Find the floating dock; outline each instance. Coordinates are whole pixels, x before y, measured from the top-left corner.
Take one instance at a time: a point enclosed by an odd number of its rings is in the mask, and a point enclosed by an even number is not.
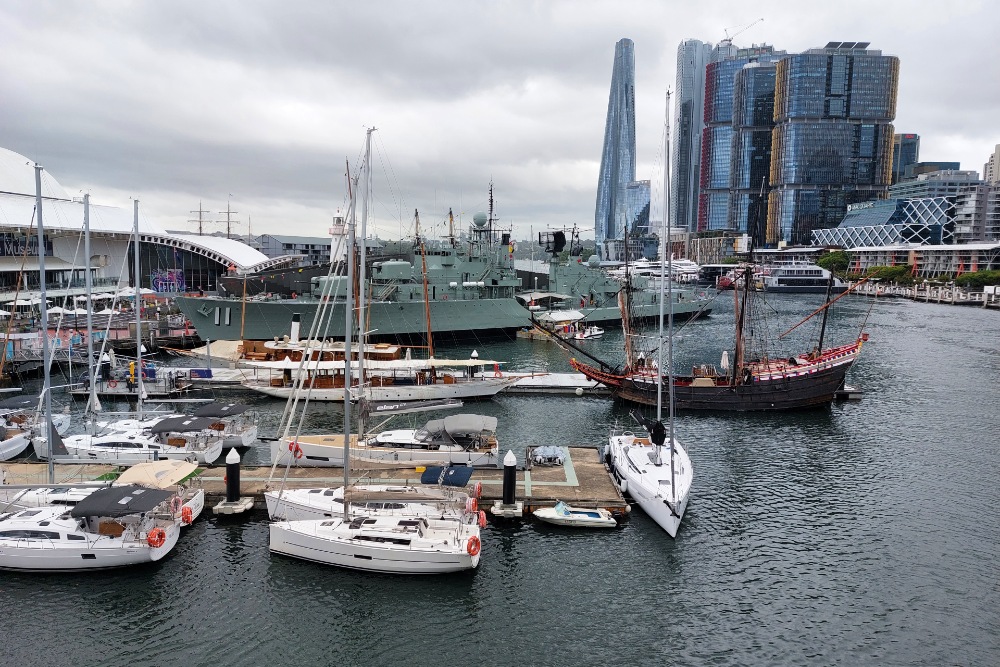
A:
[[[579,507],[601,507],[621,518],[629,512],[629,506],[614,483],[597,449],[592,447],[564,446],[565,456],[561,465],[542,466],[529,462],[517,470],[516,500],[523,502],[525,514],[542,507],[550,507],[560,500]],[[343,486],[343,468],[290,468],[278,467],[270,484],[271,466],[243,466],[240,472],[241,496],[253,499],[255,509],[265,509],[263,493],[267,490],[279,488],[283,477],[288,488],[329,487]],[[106,464],[56,464],[54,477],[56,484],[61,486],[112,479],[125,468]],[[365,462],[366,469],[350,476],[353,483],[390,483],[420,485],[421,473],[416,467],[372,467],[372,462]],[[22,463],[4,462],[0,466],[5,484],[48,484],[47,464],[38,462]],[[225,465],[198,469],[191,486],[205,489],[207,506],[225,500]],[[483,493],[481,503],[487,506],[502,498],[503,468],[476,468],[471,481],[482,483]]]

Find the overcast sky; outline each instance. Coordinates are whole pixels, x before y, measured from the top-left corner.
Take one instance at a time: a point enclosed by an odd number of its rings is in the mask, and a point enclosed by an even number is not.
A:
[[[359,163],[367,127],[374,126],[374,218],[383,239],[411,233],[414,208],[427,228],[440,232],[449,207],[467,224],[474,212],[486,209],[489,183],[493,181],[497,215],[521,238],[545,228],[579,225],[592,238],[596,190],[615,43],[624,36],[635,41],[638,178],[659,179],[666,88],[674,86],[677,45],[686,37],[716,42],[760,17],[765,19],[734,37],[737,45],[765,42],[794,53],[835,41],[862,41],[902,59],[896,130],[921,134],[921,160],[951,160],[978,172],[1000,139],[1000,58],[995,57],[1000,10],[994,1],[778,0],[760,4],[732,1],[501,2],[484,0],[327,2],[182,0],[155,2],[32,0],[0,3],[0,86],[0,145],[41,163],[69,192],[89,191],[96,203],[130,207],[129,198],[139,198],[142,214],[170,229],[191,229],[200,202],[213,222],[230,204],[240,232],[325,235],[332,215],[346,203],[345,162]]]

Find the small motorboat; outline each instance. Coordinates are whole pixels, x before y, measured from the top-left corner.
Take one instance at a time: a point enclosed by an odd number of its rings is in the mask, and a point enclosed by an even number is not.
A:
[[[573,338],[577,340],[583,340],[594,339],[602,337],[605,330],[594,325],[590,325],[574,333]]]
[[[560,500],[553,508],[543,508],[533,511],[534,516],[545,522],[553,524],[574,527],[607,528],[613,528],[617,526],[617,522],[609,511],[602,508],[579,508],[570,506]]]

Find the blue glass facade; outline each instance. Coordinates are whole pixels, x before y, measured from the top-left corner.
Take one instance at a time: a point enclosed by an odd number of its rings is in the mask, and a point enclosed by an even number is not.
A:
[[[893,161],[891,183],[895,184],[904,178],[907,167],[919,162],[919,149],[920,139],[919,135],[910,133],[896,134],[894,138],[892,155]]]
[[[674,227],[692,230],[697,229],[698,196],[700,177],[702,131],[704,124],[704,100],[705,72],[712,46],[698,40],[686,40],[679,45],[677,55],[677,67],[675,91],[675,111],[672,127],[672,139],[670,219]]]
[[[897,58],[861,48],[835,46],[786,57],[778,63],[776,72],[774,114],[776,125],[773,135],[770,180],[772,188],[768,204],[767,243],[774,244],[784,240],[798,245],[810,243],[814,230],[836,226],[843,218],[849,204],[885,197],[891,176],[893,131],[899,63]]]
[[[767,215],[767,201],[770,188],[769,178],[771,155],[776,64],[772,63],[752,63],[743,67],[735,76],[733,111],[733,134],[730,175],[730,196],[728,228],[752,235],[755,246],[763,246]]]
[[[629,234],[644,235],[649,233],[650,200],[651,194],[649,179],[627,183],[624,192],[626,211],[626,223]]]
[[[634,46],[630,39],[622,39],[616,44],[602,155],[597,192],[595,216],[595,236],[598,252],[602,253],[603,241],[611,239],[622,239],[628,220],[628,208],[624,192],[626,185],[635,180],[635,109],[634,86]]]
[[[737,77],[749,63],[772,62],[784,52],[775,52],[772,47],[765,45],[751,49],[733,49],[721,60],[707,65],[705,77],[705,108],[704,119],[706,126],[703,131],[698,219],[697,231],[735,229],[736,218],[730,210],[731,196],[731,182],[733,175],[734,149],[740,141],[734,128],[734,115],[736,111]]]

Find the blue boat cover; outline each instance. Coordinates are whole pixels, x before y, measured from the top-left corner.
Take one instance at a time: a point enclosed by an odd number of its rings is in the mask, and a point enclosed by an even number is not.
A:
[[[467,466],[428,466],[422,474],[421,479],[421,484],[438,484],[446,486],[459,487],[463,487],[467,486],[471,477],[474,472],[474,468]]]

